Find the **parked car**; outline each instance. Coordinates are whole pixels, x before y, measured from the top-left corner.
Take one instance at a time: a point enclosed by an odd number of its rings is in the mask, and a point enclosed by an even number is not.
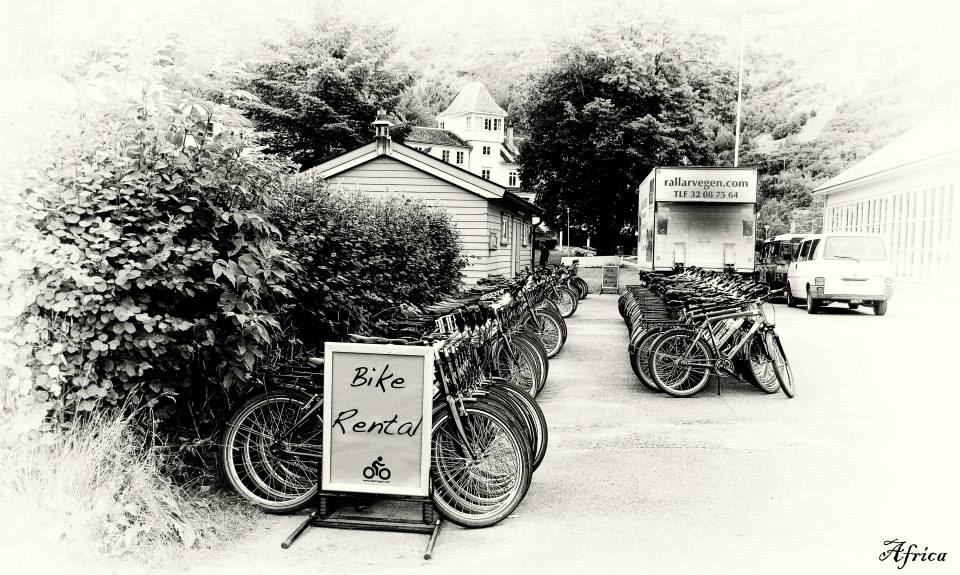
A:
[[[892,268],[883,238],[879,235],[852,233],[831,233],[806,236],[800,243],[788,270],[787,302],[791,307],[805,300],[807,312],[813,314],[821,307],[834,302],[846,303],[852,309],[857,309],[861,304],[872,306],[874,313],[879,316],[885,315],[893,291],[892,280]]]
[[[781,234],[767,240],[762,244],[757,255],[756,278],[758,282],[767,285],[770,290],[777,290],[786,286],[788,269],[793,260],[793,255],[798,245],[805,236],[797,234]]]

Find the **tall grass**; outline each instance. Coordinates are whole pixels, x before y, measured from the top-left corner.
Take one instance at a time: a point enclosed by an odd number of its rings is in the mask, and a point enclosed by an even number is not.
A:
[[[210,548],[249,529],[257,515],[252,507],[208,487],[189,491],[171,481],[163,472],[163,447],[145,445],[127,416],[99,414],[89,418],[68,431],[35,435],[29,440],[0,450],[0,517],[20,517],[25,524],[21,534],[29,538],[32,530],[45,531],[47,538],[53,525],[57,540],[67,539],[85,548],[93,547],[109,555],[148,555],[192,548]]]

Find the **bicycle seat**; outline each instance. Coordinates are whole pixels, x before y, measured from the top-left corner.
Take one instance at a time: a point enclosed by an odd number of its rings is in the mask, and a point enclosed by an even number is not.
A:
[[[372,336],[364,336],[356,334],[347,334],[347,338],[350,343],[357,343],[380,344],[385,344],[390,341],[385,338],[378,337]]]
[[[317,367],[324,367],[325,359],[321,357],[309,357],[305,359],[307,363]]]

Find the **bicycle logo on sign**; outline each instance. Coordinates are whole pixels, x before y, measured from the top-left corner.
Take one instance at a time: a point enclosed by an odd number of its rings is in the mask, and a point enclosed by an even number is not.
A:
[[[378,478],[382,481],[387,481],[391,478],[391,473],[388,467],[383,462],[383,456],[378,456],[376,460],[371,465],[364,468],[363,471],[363,477],[368,480],[372,480]]]

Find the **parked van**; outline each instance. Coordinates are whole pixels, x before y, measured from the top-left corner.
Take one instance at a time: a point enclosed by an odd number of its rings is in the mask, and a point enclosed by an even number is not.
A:
[[[793,260],[793,256],[798,245],[805,236],[798,234],[781,234],[767,240],[761,246],[757,259],[756,280],[760,283],[765,284],[769,289],[774,290],[780,289],[786,286],[788,269]]]
[[[851,309],[857,309],[861,304],[871,305],[875,314],[881,316],[886,313],[889,300],[892,296],[892,268],[883,238],[878,235],[854,233],[831,233],[805,236],[798,246],[793,262],[789,264],[788,275],[787,304],[793,306],[805,301],[807,312],[813,314],[822,306],[835,302],[847,303]]]

